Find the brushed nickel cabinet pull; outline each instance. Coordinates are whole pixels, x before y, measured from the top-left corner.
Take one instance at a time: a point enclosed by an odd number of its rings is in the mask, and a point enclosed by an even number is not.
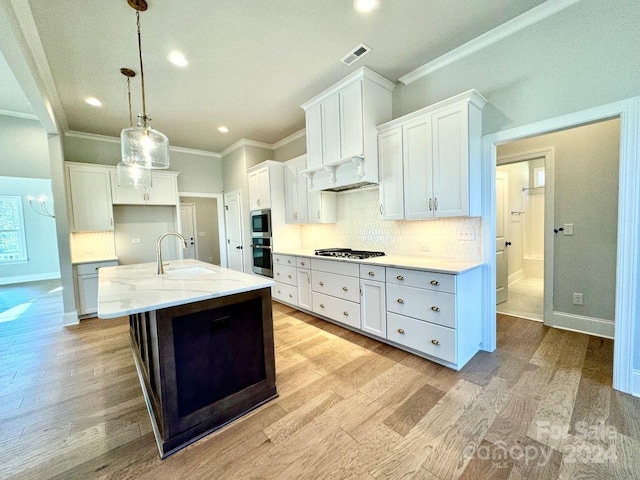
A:
[[[435,312],[439,312],[440,310],[441,309],[437,306],[433,306],[432,305],[431,310]]]
[[[280,272],[277,272],[276,275],[279,276],[281,275]]]
[[[320,304],[320,308],[325,308],[324,304]]]
[[[404,280],[404,277],[401,275],[399,275],[395,278],[398,278],[396,279],[400,281]]]
[[[405,333],[406,332],[402,329],[398,329],[398,331],[397,329],[398,333],[404,335]]]
[[[281,294],[281,290],[277,290],[277,293]]]
[[[434,211],[438,209],[438,201],[436,196],[434,199]]]
[[[375,273],[371,271],[367,273],[369,274],[368,275],[373,277],[374,275],[375,277]]]
[[[349,313],[346,311],[344,311],[343,314],[345,316],[349,316]]]
[[[439,281],[435,280],[433,280],[429,283],[431,283],[431,285],[438,286],[440,284]]]
[[[288,278],[290,279],[293,277],[290,275],[288,275]]]
[[[305,264],[305,262],[301,261],[301,265],[304,266]]]
[[[291,294],[288,295],[290,296],[288,297],[293,298],[293,295]]]
[[[384,205],[380,204],[380,214],[383,214],[383,206]]]
[[[439,340],[435,339],[431,340],[431,343],[434,345],[439,346],[440,344]]]
[[[397,298],[397,303],[402,304],[406,303],[405,302],[403,299],[399,298],[398,300]]]
[[[430,197],[428,202],[429,210],[430,211],[432,211],[432,200]]]
[[[291,260],[287,260],[287,263],[291,264]]]
[[[348,291],[348,288],[346,287],[342,287],[342,290],[346,292]]]
[[[324,286],[324,282],[320,281],[319,284],[320,286]]]

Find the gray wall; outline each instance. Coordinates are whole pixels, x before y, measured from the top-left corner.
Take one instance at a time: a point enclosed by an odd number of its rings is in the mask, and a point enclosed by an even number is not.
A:
[[[557,227],[569,222],[574,224],[574,236],[557,235],[555,240],[554,277],[554,310],[562,312],[603,319],[614,320],[615,309],[617,220],[618,199],[620,128],[619,118],[564,131],[523,140],[498,147],[498,156],[513,155],[541,148],[555,147],[554,221]],[[571,305],[573,292],[584,294],[584,306]]]
[[[47,134],[38,121],[0,115],[0,176],[35,178],[51,178]]]
[[[195,203],[198,246],[198,260],[220,265],[220,241],[218,225],[217,198],[190,197],[180,197],[181,203]]]
[[[306,153],[306,136],[304,135],[274,150],[274,160],[282,162],[295,158]]]
[[[640,55],[637,50],[640,40],[640,8],[638,0],[583,0],[576,4],[491,46],[447,66],[407,86],[397,86],[393,96],[393,115],[397,117],[472,88],[477,90],[490,101],[483,113],[483,132],[490,133],[640,95]]]
[[[221,158],[171,150],[170,155],[171,164],[169,170],[181,172],[178,178],[178,187],[179,191],[203,193],[222,193],[223,189],[222,174],[222,165]],[[121,160],[120,143],[109,139],[101,140],[70,136],[65,136],[64,141],[65,161],[115,166]]]

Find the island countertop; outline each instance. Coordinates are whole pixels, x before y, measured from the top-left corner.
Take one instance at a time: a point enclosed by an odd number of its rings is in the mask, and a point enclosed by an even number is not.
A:
[[[156,275],[156,263],[147,263],[100,268],[99,273],[98,298],[98,318],[108,319],[148,311],[265,288],[273,285],[274,281],[266,277],[248,274],[191,259],[170,261],[165,267],[165,275]]]

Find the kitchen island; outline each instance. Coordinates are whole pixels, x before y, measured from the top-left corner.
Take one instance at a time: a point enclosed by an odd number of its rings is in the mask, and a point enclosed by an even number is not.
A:
[[[162,275],[156,274],[156,263],[150,263],[102,268],[99,272],[98,301],[98,316],[105,319],[129,316],[131,347],[161,457],[169,455],[276,397],[271,288],[274,282],[265,277],[250,275],[194,260],[177,260],[169,263]]]

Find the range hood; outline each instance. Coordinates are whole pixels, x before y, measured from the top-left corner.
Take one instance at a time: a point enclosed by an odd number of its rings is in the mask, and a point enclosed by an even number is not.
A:
[[[364,156],[349,157],[318,167],[308,169],[301,172],[307,179],[309,191],[332,191],[337,192],[354,189],[377,184],[377,164],[374,172],[367,172],[367,164]]]

